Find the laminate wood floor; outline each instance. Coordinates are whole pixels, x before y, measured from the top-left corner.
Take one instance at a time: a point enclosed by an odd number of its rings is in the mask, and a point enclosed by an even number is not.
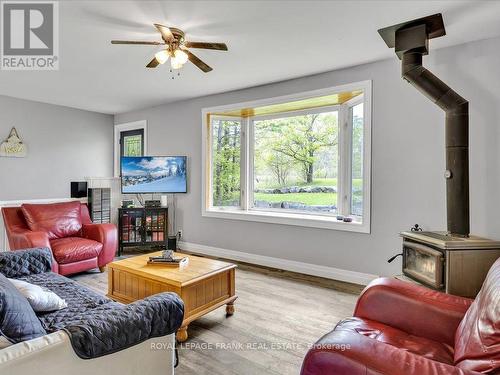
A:
[[[188,329],[189,339],[179,346],[180,365],[176,370],[176,375],[226,374],[231,375],[298,374],[308,347],[324,334],[331,330],[340,319],[351,315],[361,287],[335,281],[238,263],[236,274],[236,290],[238,297],[235,303],[236,312],[233,316],[226,318],[224,308],[213,311],[191,324]],[[103,294],[107,293],[107,273],[88,272],[72,277],[77,281]]]

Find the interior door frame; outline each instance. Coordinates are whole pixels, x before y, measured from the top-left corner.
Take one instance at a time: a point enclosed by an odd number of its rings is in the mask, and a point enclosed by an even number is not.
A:
[[[143,154],[146,155],[148,154],[148,143],[147,120],[141,120],[137,121],[119,124],[114,124],[114,177],[120,177],[120,163],[121,147],[120,142],[121,132],[135,130],[143,130]]]

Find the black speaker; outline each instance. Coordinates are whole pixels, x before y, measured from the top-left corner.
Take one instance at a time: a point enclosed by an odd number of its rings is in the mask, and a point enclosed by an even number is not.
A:
[[[87,182],[73,182],[72,180],[71,185],[71,198],[82,198],[87,197]]]
[[[167,243],[167,249],[170,250],[177,250],[177,237],[175,236],[168,236]]]

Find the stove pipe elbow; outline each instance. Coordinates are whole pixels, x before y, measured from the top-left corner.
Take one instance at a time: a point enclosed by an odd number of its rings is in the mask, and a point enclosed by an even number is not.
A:
[[[446,170],[445,174],[447,197],[447,228],[449,233],[457,236],[468,237],[470,230],[469,185],[469,160],[468,156],[469,138],[469,121],[468,101],[459,95],[431,72],[422,66],[422,52],[409,50],[401,55],[402,65],[402,77],[415,87],[443,110],[446,114],[445,127],[446,159]]]

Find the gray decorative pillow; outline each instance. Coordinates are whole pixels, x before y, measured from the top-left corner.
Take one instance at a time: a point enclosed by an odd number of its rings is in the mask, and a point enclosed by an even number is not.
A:
[[[0,334],[13,343],[21,342],[45,335],[46,333],[35,313],[28,301],[4,275],[0,273]]]

